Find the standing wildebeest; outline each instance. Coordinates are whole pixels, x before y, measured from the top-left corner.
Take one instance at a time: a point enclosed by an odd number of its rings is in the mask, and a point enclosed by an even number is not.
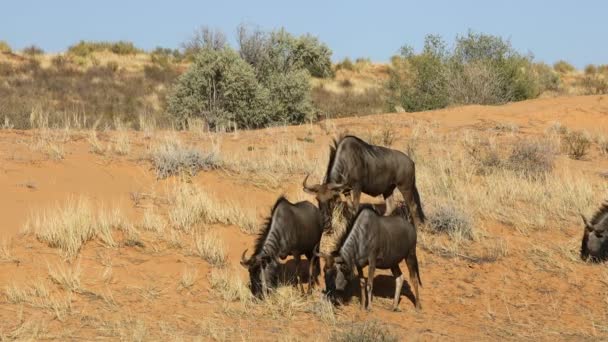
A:
[[[405,259],[409,270],[410,284],[414,289],[416,309],[421,309],[418,287],[421,283],[416,252],[416,242],[417,236],[415,227],[408,221],[406,208],[398,208],[393,216],[380,216],[370,205],[364,205],[358,212],[350,225],[337,250],[330,255],[319,254],[325,259],[325,271],[326,291],[331,295],[338,291],[343,291],[353,276],[353,269],[356,268],[361,288],[361,308],[371,309],[374,273],[376,268],[381,269],[390,269],[395,277],[396,285],[393,306],[393,310],[398,311],[398,306],[403,280],[403,276],[399,266],[400,262]],[[368,265],[368,279],[364,278],[362,269]]]
[[[315,268],[320,271],[319,261],[316,257],[316,264],[312,262],[314,246],[319,243],[322,232],[321,217],[318,209],[310,202],[304,201],[293,204],[283,197],[280,197],[273,206],[270,217],[268,218],[264,229],[256,241],[253,255],[249,259],[245,259],[246,250],[242,253],[241,264],[249,270],[251,291],[255,296],[266,295],[269,287],[276,285],[276,270],[278,266],[278,258],[285,259],[288,255],[293,255],[295,261],[297,282],[300,289],[304,291],[302,283],[300,282],[299,269],[300,258],[302,254],[306,255],[310,265],[309,270],[309,291],[312,291],[312,280],[317,281],[316,276],[313,272]]]
[[[608,241],[607,237],[608,233],[608,202],[605,202],[589,221],[581,214],[585,226],[580,253],[583,260],[600,261],[604,261],[608,259]]]
[[[408,206],[410,216],[415,226],[418,218],[423,223],[425,218],[422,208],[419,193],[415,183],[415,164],[408,156],[399,151],[379,146],[371,145],[354,136],[345,136],[337,142],[334,139],[334,145],[330,147],[330,157],[323,184],[307,185],[308,176],[304,179],[303,186],[304,190],[315,195],[323,218],[324,229],[330,229],[330,219],[333,208],[340,194],[351,190],[353,211],[357,211],[359,207],[361,192],[373,196],[383,195],[386,201],[386,215],[390,214],[394,208],[392,195],[395,188],[398,188]]]

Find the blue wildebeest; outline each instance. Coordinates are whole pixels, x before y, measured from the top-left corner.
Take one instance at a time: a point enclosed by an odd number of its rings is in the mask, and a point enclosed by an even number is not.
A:
[[[335,296],[337,290],[342,292],[354,276],[354,269],[356,269],[361,288],[361,308],[371,309],[374,273],[376,269],[390,269],[395,278],[396,284],[393,305],[393,310],[397,311],[403,282],[403,276],[399,266],[400,262],[405,259],[409,272],[410,285],[414,290],[416,309],[421,308],[418,286],[421,282],[416,254],[416,229],[408,219],[407,209],[399,207],[392,216],[383,216],[379,214],[369,205],[363,205],[357,213],[338,245],[338,249],[328,255],[323,253],[319,254],[325,261],[324,269],[325,273],[326,291],[331,296]],[[363,271],[364,266],[368,266],[368,279],[364,278]]]
[[[585,226],[580,253],[582,259],[597,262],[608,260],[608,202],[605,202],[589,221],[581,214]]]
[[[354,136],[345,136],[331,146],[329,160],[323,184],[307,185],[308,174],[303,182],[304,191],[315,195],[323,218],[324,229],[331,229],[331,214],[340,194],[350,192],[352,197],[352,207],[355,213],[359,207],[361,192],[376,197],[382,194],[386,202],[386,215],[390,214],[394,208],[393,192],[395,188],[399,189],[408,207],[411,220],[414,225],[425,220],[419,193],[415,183],[415,164],[407,155],[399,151],[379,146],[371,145]]]
[[[249,259],[245,259],[246,249],[241,256],[241,264],[248,269],[250,277],[250,287],[253,294],[257,297],[268,294],[268,289],[276,286],[277,280],[276,270],[279,264],[278,259],[284,259],[291,254],[295,261],[297,282],[300,290],[304,291],[303,286],[300,280],[299,269],[300,259],[302,254],[306,256],[309,262],[309,293],[312,289],[313,281],[317,281],[316,275],[320,272],[319,259],[315,257],[316,263],[312,262],[314,246],[319,243],[322,232],[321,217],[318,209],[310,202],[304,201],[293,204],[281,196],[274,205],[261,233],[255,243],[254,252]]]

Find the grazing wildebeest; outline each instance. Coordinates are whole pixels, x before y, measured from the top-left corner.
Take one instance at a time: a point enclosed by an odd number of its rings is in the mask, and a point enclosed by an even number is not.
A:
[[[407,204],[413,225],[418,225],[417,219],[424,223],[425,217],[422,208],[419,193],[415,183],[415,164],[407,155],[399,151],[379,146],[371,145],[354,136],[345,136],[331,146],[329,161],[323,184],[307,185],[308,174],[304,180],[303,185],[304,191],[315,195],[323,218],[324,229],[330,229],[330,219],[333,208],[341,193],[350,191],[352,196],[352,208],[356,212],[359,207],[361,192],[372,196],[383,195],[386,201],[386,216],[394,210],[393,190],[398,188]]]
[[[409,272],[410,286],[413,286],[415,297],[415,304],[417,309],[421,309],[418,287],[421,283],[416,252],[416,229],[407,218],[407,209],[399,207],[392,216],[383,216],[379,214],[369,205],[363,205],[356,215],[339,245],[338,249],[329,255],[323,254],[318,254],[325,259],[325,272],[326,292],[333,297],[337,291],[343,291],[354,275],[352,270],[356,267],[361,287],[361,308],[371,309],[374,273],[376,268],[381,269],[390,269],[395,277],[395,292],[393,306],[393,310],[398,311],[398,305],[403,282],[403,276],[399,266],[400,262],[405,259]],[[362,269],[368,265],[368,279],[364,278]]]
[[[304,201],[293,204],[284,197],[280,197],[273,206],[270,216],[265,223],[265,227],[256,241],[253,254],[247,261],[245,257],[247,250],[242,253],[241,264],[248,269],[250,277],[250,286],[252,293],[256,296],[266,295],[269,288],[276,286],[276,271],[279,265],[278,258],[284,259],[291,254],[295,261],[297,282],[300,289],[304,291],[300,278],[299,271],[300,258],[303,253],[309,261],[309,291],[311,291],[313,284],[312,280],[317,281],[316,275],[320,272],[319,258],[315,258],[317,263],[312,263],[314,246],[319,243],[322,232],[321,217],[318,209],[310,202]]]
[[[585,226],[580,253],[582,259],[597,262],[608,260],[608,241],[607,237],[608,233],[608,202],[605,202],[589,221],[581,214]]]

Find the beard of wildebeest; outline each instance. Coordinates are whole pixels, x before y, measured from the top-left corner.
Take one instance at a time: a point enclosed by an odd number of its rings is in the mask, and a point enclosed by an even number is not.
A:
[[[585,217],[581,215],[585,226],[581,247],[581,258],[584,260],[589,260],[595,262],[599,262],[608,260],[608,241],[607,237],[608,231],[608,205],[604,204],[600,210],[596,213],[589,222]]]
[[[266,291],[267,291],[275,287],[277,283],[276,271],[278,267],[278,263],[274,260],[267,263],[255,263],[249,266],[248,268],[250,279],[250,289],[252,293],[255,297],[260,298],[265,295],[264,291],[264,284],[266,284]]]

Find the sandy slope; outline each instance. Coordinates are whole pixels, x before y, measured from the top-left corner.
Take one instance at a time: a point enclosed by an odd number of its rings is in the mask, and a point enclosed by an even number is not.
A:
[[[560,339],[571,340],[608,338],[608,326],[604,323],[608,314],[605,267],[586,264],[556,254],[560,268],[539,267],[537,261],[529,258],[531,245],[538,243],[550,249],[558,245],[576,251],[580,227],[576,226],[548,234],[542,230],[523,235],[496,222],[484,222],[484,229],[508,242],[509,255],[495,262],[475,262],[462,258],[446,258],[425,250],[419,252],[423,287],[421,291],[423,311],[416,314],[410,301],[404,296],[401,305],[403,312],[394,313],[387,310],[393,287],[393,279],[383,274],[375,279],[376,296],[380,297],[371,313],[359,312],[357,300],[339,310],[339,329],[353,322],[375,320],[387,322],[403,340],[467,339]],[[27,305],[12,304],[0,295],[0,333],[9,336],[21,327],[25,337],[32,333],[23,326],[33,320],[44,322],[44,337],[102,337],[130,339],[143,324],[146,339],[165,339],[169,337],[209,336],[209,331],[200,327],[211,324],[228,339],[324,339],[335,327],[322,323],[314,315],[297,312],[290,318],[271,317],[245,312],[236,304],[226,302],[212,293],[208,279],[212,267],[183,249],[155,248],[155,241],[145,240],[145,247],[106,248],[96,242],[87,243],[78,261],[82,271],[82,287],[96,294],[113,293],[114,304],[98,295],[73,294],[70,315],[60,320],[48,311]],[[59,296],[67,295],[48,280],[48,266],[63,264],[55,249],[47,247],[30,236],[18,234],[30,213],[81,195],[92,199],[94,203],[119,207],[133,223],[141,220],[143,208],[152,205],[152,198],[163,199],[174,180],[158,181],[145,158],[150,141],[140,133],[132,133],[133,151],[127,156],[91,154],[83,133],[75,133],[65,147],[65,160],[54,161],[29,147],[33,132],[0,131],[0,239],[12,239],[13,255],[19,262],[0,262],[0,290],[10,284],[43,281]],[[470,106],[413,114],[392,114],[335,120],[336,129],[363,134],[388,124],[397,130],[400,137],[394,146],[401,148],[410,131],[406,123],[412,120],[429,122],[440,132],[457,132],[467,129],[483,130],[499,123],[516,123],[522,135],[539,135],[555,120],[570,128],[585,129],[594,134],[608,134],[608,98],[600,96],[542,99],[496,107]],[[253,184],[249,179],[220,170],[198,173],[192,182],[222,201],[229,201],[258,212],[260,221],[279,194],[286,193],[291,199],[310,198],[300,193],[301,173],[289,178],[278,178],[278,186],[269,188]],[[302,138],[310,134],[313,141],[305,146],[312,159],[324,155],[331,138],[319,125],[238,132],[224,135],[221,145],[222,155],[245,153],[249,147],[261,152],[284,139]],[[246,273],[237,265],[240,253],[251,245],[254,237],[243,233],[235,226],[214,226],[229,250],[229,268],[247,282]],[[565,161],[570,168],[585,169],[592,178],[608,168],[608,160],[594,151],[586,161]],[[197,269],[199,280],[190,290],[180,290],[177,285],[184,268]],[[209,148],[209,141],[191,133],[179,133],[180,139],[205,149]],[[103,260],[112,260],[112,276],[110,281],[101,280],[107,266]]]

